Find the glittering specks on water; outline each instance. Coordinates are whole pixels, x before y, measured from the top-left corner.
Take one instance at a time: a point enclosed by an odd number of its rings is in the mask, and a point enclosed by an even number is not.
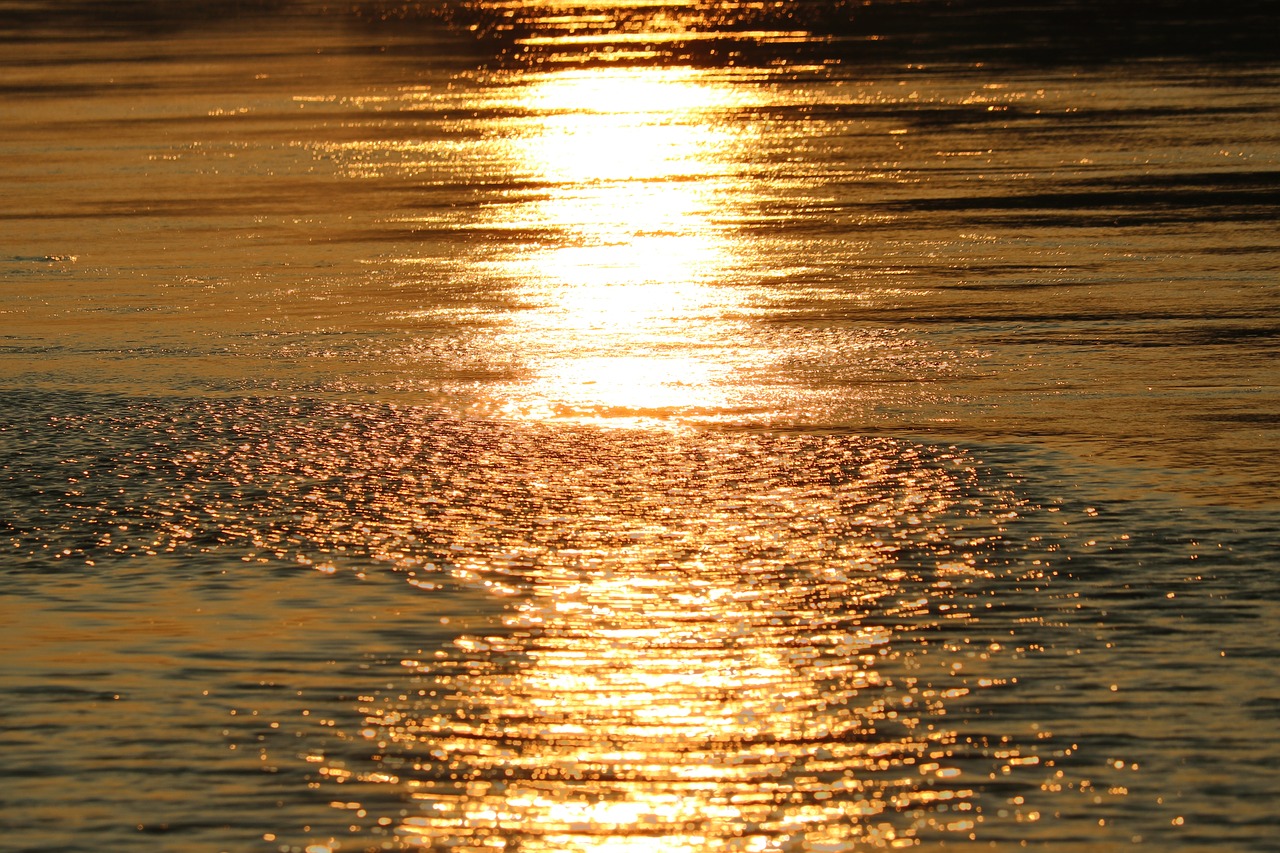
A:
[[[4,477],[45,491],[41,503],[9,503],[7,539],[33,567],[75,563],[98,567],[139,554],[241,553],[243,560],[345,574],[399,574],[423,595],[460,583],[509,602],[502,620],[405,658],[396,682],[369,686],[342,766],[325,764],[312,783],[339,804],[384,802],[399,843],[475,851],[507,846],[529,851],[630,849],[660,843],[668,850],[766,850],[854,843],[890,847],[933,832],[967,836],[1012,793],[1036,786],[1019,774],[1055,760],[1050,734],[990,733],[965,712],[1018,679],[1026,624],[1042,623],[1048,611],[1019,611],[1019,590],[1038,590],[1046,565],[1010,552],[1002,531],[1027,509],[1013,490],[993,484],[965,454],[892,440],[841,436],[572,429],[461,421],[418,409],[258,400],[181,406],[126,403],[115,414],[65,416],[16,430]]]

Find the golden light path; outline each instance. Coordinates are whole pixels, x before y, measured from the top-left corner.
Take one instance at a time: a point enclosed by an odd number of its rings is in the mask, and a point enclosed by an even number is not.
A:
[[[517,75],[495,86],[496,126],[463,142],[505,190],[465,225],[490,238],[469,263],[513,305],[488,327],[485,352],[521,367],[510,381],[493,383],[506,425],[454,442],[442,421],[430,459],[448,460],[440,482],[415,502],[422,483],[388,497],[405,541],[447,543],[444,570],[512,598],[506,626],[404,662],[406,686],[363,700],[364,730],[376,771],[357,776],[335,765],[328,778],[354,780],[339,803],[359,807],[357,785],[390,786],[411,803],[394,821],[397,844],[458,852],[775,851],[910,846],[924,831],[969,834],[982,819],[972,785],[1033,757],[1002,741],[995,750],[945,724],[948,705],[1003,678],[992,659],[1000,644],[968,646],[982,588],[996,576],[983,564],[992,536],[966,533],[958,519],[1007,509],[1004,496],[966,497],[975,473],[959,456],[929,456],[908,443],[835,437],[781,438],[661,429],[599,429],[726,419],[760,404],[745,375],[769,348],[741,343],[760,293],[740,271],[759,264],[739,227],[753,192],[740,158],[753,141],[721,112],[749,107],[762,90],[694,70],[603,67]],[[403,448],[368,448],[374,472],[385,458],[411,468],[433,436],[428,429]]]

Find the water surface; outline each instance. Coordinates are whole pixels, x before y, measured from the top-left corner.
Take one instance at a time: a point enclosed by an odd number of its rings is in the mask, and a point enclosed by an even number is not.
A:
[[[1022,16],[886,3],[855,13],[813,4],[567,7],[481,3],[473,6],[244,4],[231,16],[155,5],[13,4],[2,76],[0,256],[0,451],[5,633],[5,835],[17,849],[296,850],[848,850],[893,847],[1267,849],[1275,832],[1276,596],[1277,68],[1253,42],[1246,7],[1196,19],[1113,13],[1102,39],[1056,4]]]

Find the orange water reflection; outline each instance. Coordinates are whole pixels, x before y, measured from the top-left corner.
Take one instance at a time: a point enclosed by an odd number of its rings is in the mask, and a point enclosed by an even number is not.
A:
[[[926,830],[968,834],[981,819],[974,787],[1022,758],[1018,747],[1002,741],[998,755],[949,724],[947,709],[978,687],[1000,683],[990,656],[1000,645],[977,642],[975,589],[994,577],[980,557],[990,538],[962,533],[973,472],[951,457],[925,459],[918,448],[892,442],[781,440],[672,431],[580,429],[563,421],[621,426],[737,418],[761,403],[748,372],[769,370],[769,347],[742,344],[763,291],[742,271],[761,267],[740,227],[757,197],[740,157],[751,132],[721,113],[746,108],[761,91],[694,70],[604,67],[519,75],[490,83],[499,118],[467,141],[502,186],[466,225],[486,237],[469,272],[500,290],[510,308],[495,316],[482,345],[495,361],[520,367],[488,388],[524,445],[496,452],[499,432],[441,453],[454,477],[472,466],[478,476],[429,498],[447,509],[414,510],[414,486],[394,498],[409,540],[449,544],[430,566],[512,598],[504,630],[473,635],[405,662],[407,687],[364,699],[364,733],[376,767],[357,779],[411,801],[394,822],[399,843],[457,851],[806,850],[909,846]]]
[[[657,844],[664,850],[774,849],[782,839],[804,836],[809,843],[854,838],[892,841],[900,830],[880,817],[925,797],[910,766],[930,748],[929,738],[877,741],[874,724],[887,716],[874,663],[890,632],[841,624],[852,616],[814,615],[810,635],[796,635],[794,620],[807,599],[832,592],[828,583],[755,586],[734,581],[729,572],[708,572],[713,579],[667,564],[547,586],[517,617],[529,636],[487,641],[495,651],[524,659],[513,672],[467,670],[456,676],[466,711],[461,720],[425,719],[410,737],[428,736],[468,784],[418,791],[424,814],[405,819],[402,832],[430,847],[444,838],[460,838],[460,849],[484,849],[509,844],[528,851],[630,850]],[[870,582],[861,594],[883,594],[883,585]],[[887,792],[884,776],[901,775]]]

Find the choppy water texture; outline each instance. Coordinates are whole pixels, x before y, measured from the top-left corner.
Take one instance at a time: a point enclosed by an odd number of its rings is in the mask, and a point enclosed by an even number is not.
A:
[[[892,848],[1270,850],[1277,828],[1277,384],[1280,92],[1262,4],[1167,5],[900,3],[562,6],[483,2],[311,4],[0,3],[0,575],[3,847],[19,850],[827,851]]]

